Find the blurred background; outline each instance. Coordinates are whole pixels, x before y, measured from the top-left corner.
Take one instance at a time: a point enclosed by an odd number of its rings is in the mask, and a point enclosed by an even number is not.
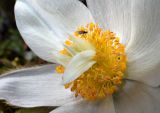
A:
[[[14,8],[15,0],[8,0],[10,1],[4,0],[0,0],[0,74],[4,73],[4,72],[12,69],[19,68],[32,65],[46,63],[40,59],[33,54],[30,50],[25,44],[20,35],[16,27],[14,16]]]
[[[15,23],[14,12],[14,5],[16,0],[0,0],[0,75],[8,71],[9,71],[26,67],[28,67],[36,65],[41,65],[46,63],[46,62],[38,58],[27,46],[22,39],[18,31]],[[43,108],[44,107],[38,108],[31,108],[27,109],[15,107],[16,106],[11,106],[6,104],[5,101],[0,101],[0,113],[47,113],[54,108],[47,107]],[[80,0],[85,4],[86,4],[85,0]]]

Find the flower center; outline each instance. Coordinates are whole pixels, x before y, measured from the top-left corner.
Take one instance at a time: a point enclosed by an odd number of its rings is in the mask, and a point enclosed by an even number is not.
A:
[[[125,52],[125,46],[119,42],[119,38],[115,36],[116,35],[112,32],[108,31],[104,31],[100,28],[99,28],[97,24],[91,23],[84,27],[82,26],[75,32],[74,33],[75,38],[80,38],[90,43],[94,46],[96,53],[96,54],[93,59],[93,60],[97,62],[88,70],[81,75],[75,80],[72,82],[65,85],[65,88],[71,88],[71,92],[75,92],[75,96],[79,95],[88,100],[93,100],[105,98],[111,95],[119,89],[123,82],[124,74],[126,68],[126,64],[127,58]],[[60,73],[63,73],[65,69],[63,66],[59,66],[55,69]],[[70,38],[64,43],[68,46],[72,45],[72,39],[71,41]],[[65,50],[60,51],[61,54],[70,55],[66,48]]]

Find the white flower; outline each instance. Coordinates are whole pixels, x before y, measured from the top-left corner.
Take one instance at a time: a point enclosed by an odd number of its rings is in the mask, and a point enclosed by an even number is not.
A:
[[[77,0],[17,0],[15,7],[15,12],[17,25],[20,32],[25,41],[28,45],[38,56],[47,61],[54,63],[61,64],[65,69],[63,77],[63,83],[69,83],[74,81],[84,73],[95,66],[98,61],[92,59],[97,53],[97,49],[94,44],[80,38],[74,38],[73,33],[76,31],[77,27],[84,26],[92,22],[96,23],[105,30],[113,31],[117,36],[121,38],[120,41],[126,46],[126,51],[123,55],[126,53],[127,59],[127,65],[126,72],[127,78],[124,79],[125,83],[121,90],[120,90],[114,94],[100,100],[98,99],[94,101],[89,101],[82,98],[83,94],[80,93],[81,96],[75,97],[73,92],[67,89],[65,89],[62,83],[62,76],[55,72],[54,69],[57,66],[54,64],[11,72],[0,77],[0,99],[4,99],[8,102],[13,105],[25,107],[46,106],[59,106],[50,113],[160,113],[160,87],[159,89],[160,81],[159,71],[160,63],[160,17],[160,0],[86,0],[89,8],[88,10],[82,3]],[[76,46],[68,46],[64,44],[69,36],[70,41],[76,44]],[[65,55],[58,53],[65,48],[70,55],[64,54]],[[126,64],[126,60],[122,63]]]

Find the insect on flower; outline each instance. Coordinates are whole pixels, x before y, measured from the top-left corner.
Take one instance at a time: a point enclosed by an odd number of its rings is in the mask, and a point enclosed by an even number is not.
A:
[[[160,40],[159,36],[160,26],[160,0],[91,0],[87,0],[88,8],[79,1],[77,0],[17,0],[15,6],[15,14],[17,26],[23,38],[30,48],[41,58],[54,64],[47,65],[20,70],[3,75],[0,79],[0,99],[3,99],[13,105],[25,107],[48,106],[59,106],[50,113],[134,113],[160,113],[160,87],[159,89],[160,81],[159,71],[160,55]]]

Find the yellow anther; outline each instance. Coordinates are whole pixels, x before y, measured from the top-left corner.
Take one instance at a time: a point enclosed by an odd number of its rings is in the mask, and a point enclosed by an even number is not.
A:
[[[68,50],[64,49],[58,52],[61,54],[65,54],[64,55],[68,52],[66,51]]]
[[[66,40],[65,43],[68,47],[69,46],[73,44],[72,43],[70,40]]]
[[[56,72],[60,74],[64,73],[64,69],[65,70],[63,66],[61,65],[59,66],[57,66],[55,70],[56,70]]]
[[[119,39],[113,32],[109,31],[104,31],[100,28],[99,28],[97,24],[91,23],[84,27],[82,25],[78,30],[74,32],[75,38],[80,38],[85,40],[91,43],[95,48],[96,54],[93,59],[93,60],[97,62],[88,70],[82,74],[79,78],[70,83],[65,85],[66,88],[70,88],[72,92],[75,92],[75,96],[81,95],[79,96],[81,96],[87,100],[94,100],[98,99],[105,98],[110,95],[117,91],[122,84],[123,83],[124,73],[126,69],[126,65],[127,59],[125,52],[125,45],[121,44]],[[68,50],[62,50],[61,53],[66,54],[68,54]],[[71,45],[70,41],[68,40],[64,43],[67,45]]]
[[[70,56],[70,53],[65,49],[61,50],[58,52],[63,55],[67,55]]]

